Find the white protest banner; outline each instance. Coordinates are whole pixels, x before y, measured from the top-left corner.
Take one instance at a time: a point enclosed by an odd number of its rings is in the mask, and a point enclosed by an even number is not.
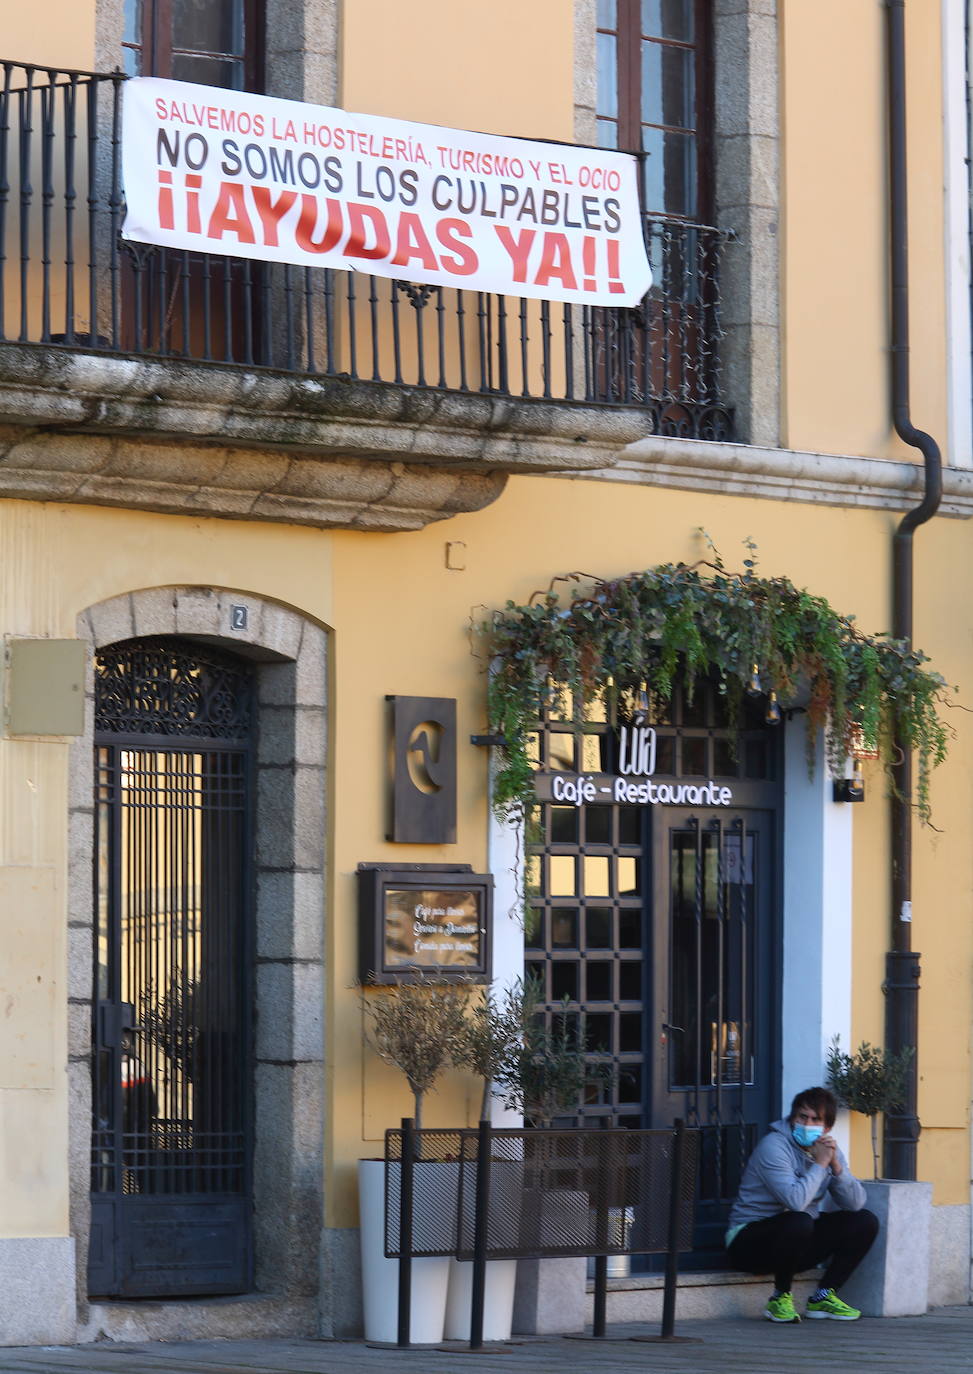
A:
[[[135,78],[124,84],[122,156],[127,210],[122,237],[172,248],[369,273],[391,278],[540,299],[596,305],[635,306],[652,281],[643,241],[634,158],[616,152],[465,132],[157,78]]]

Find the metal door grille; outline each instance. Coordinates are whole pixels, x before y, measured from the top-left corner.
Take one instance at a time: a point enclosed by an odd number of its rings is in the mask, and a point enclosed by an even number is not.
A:
[[[191,646],[144,641],[116,647],[99,656],[96,667],[95,813],[96,857],[95,1004],[91,1183],[94,1216],[111,1234],[98,1236],[101,1263],[91,1265],[94,1292],[234,1291],[246,1286],[249,1176],[249,902],[248,863],[251,685],[247,667]],[[197,1207],[197,1222],[235,1251],[231,1266],[210,1263],[216,1277],[159,1238],[194,1229],[190,1206]],[[238,1199],[221,1213],[212,1205]]]

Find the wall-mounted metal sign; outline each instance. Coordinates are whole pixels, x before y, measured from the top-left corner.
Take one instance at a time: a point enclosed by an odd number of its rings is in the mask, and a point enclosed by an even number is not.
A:
[[[396,696],[385,698],[390,703],[392,747],[392,777],[391,816],[386,839],[399,843],[436,844],[454,843],[456,839],[456,699]]]
[[[573,773],[564,771],[537,772],[534,776],[534,789],[537,800],[575,806],[598,804],[663,805],[725,807],[733,804],[733,789],[712,779],[693,782],[655,781],[653,777],[656,765],[656,730],[644,724],[644,717],[636,715],[632,724],[620,727],[617,744],[618,772]]]
[[[474,873],[469,865],[405,865],[359,864],[358,869],[359,899],[359,974],[362,982],[393,984],[427,976],[456,981],[489,982],[493,883],[492,875]]]

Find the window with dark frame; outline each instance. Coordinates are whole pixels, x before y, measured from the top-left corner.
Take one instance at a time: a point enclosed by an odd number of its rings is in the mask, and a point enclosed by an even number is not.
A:
[[[670,216],[699,223],[712,221],[710,134],[711,119],[710,22],[708,0],[597,0],[597,118],[599,146],[645,154],[642,175],[643,206],[648,214]]]
[[[125,74],[163,77],[228,89],[262,92],[262,47],[257,0],[124,0],[123,58]]]

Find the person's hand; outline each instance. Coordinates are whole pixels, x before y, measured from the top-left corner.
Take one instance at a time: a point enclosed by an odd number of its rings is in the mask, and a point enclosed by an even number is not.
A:
[[[810,1147],[809,1153],[814,1162],[826,1167],[830,1167],[833,1172],[840,1172],[840,1165],[836,1168],[836,1143],[830,1135],[823,1135]]]

